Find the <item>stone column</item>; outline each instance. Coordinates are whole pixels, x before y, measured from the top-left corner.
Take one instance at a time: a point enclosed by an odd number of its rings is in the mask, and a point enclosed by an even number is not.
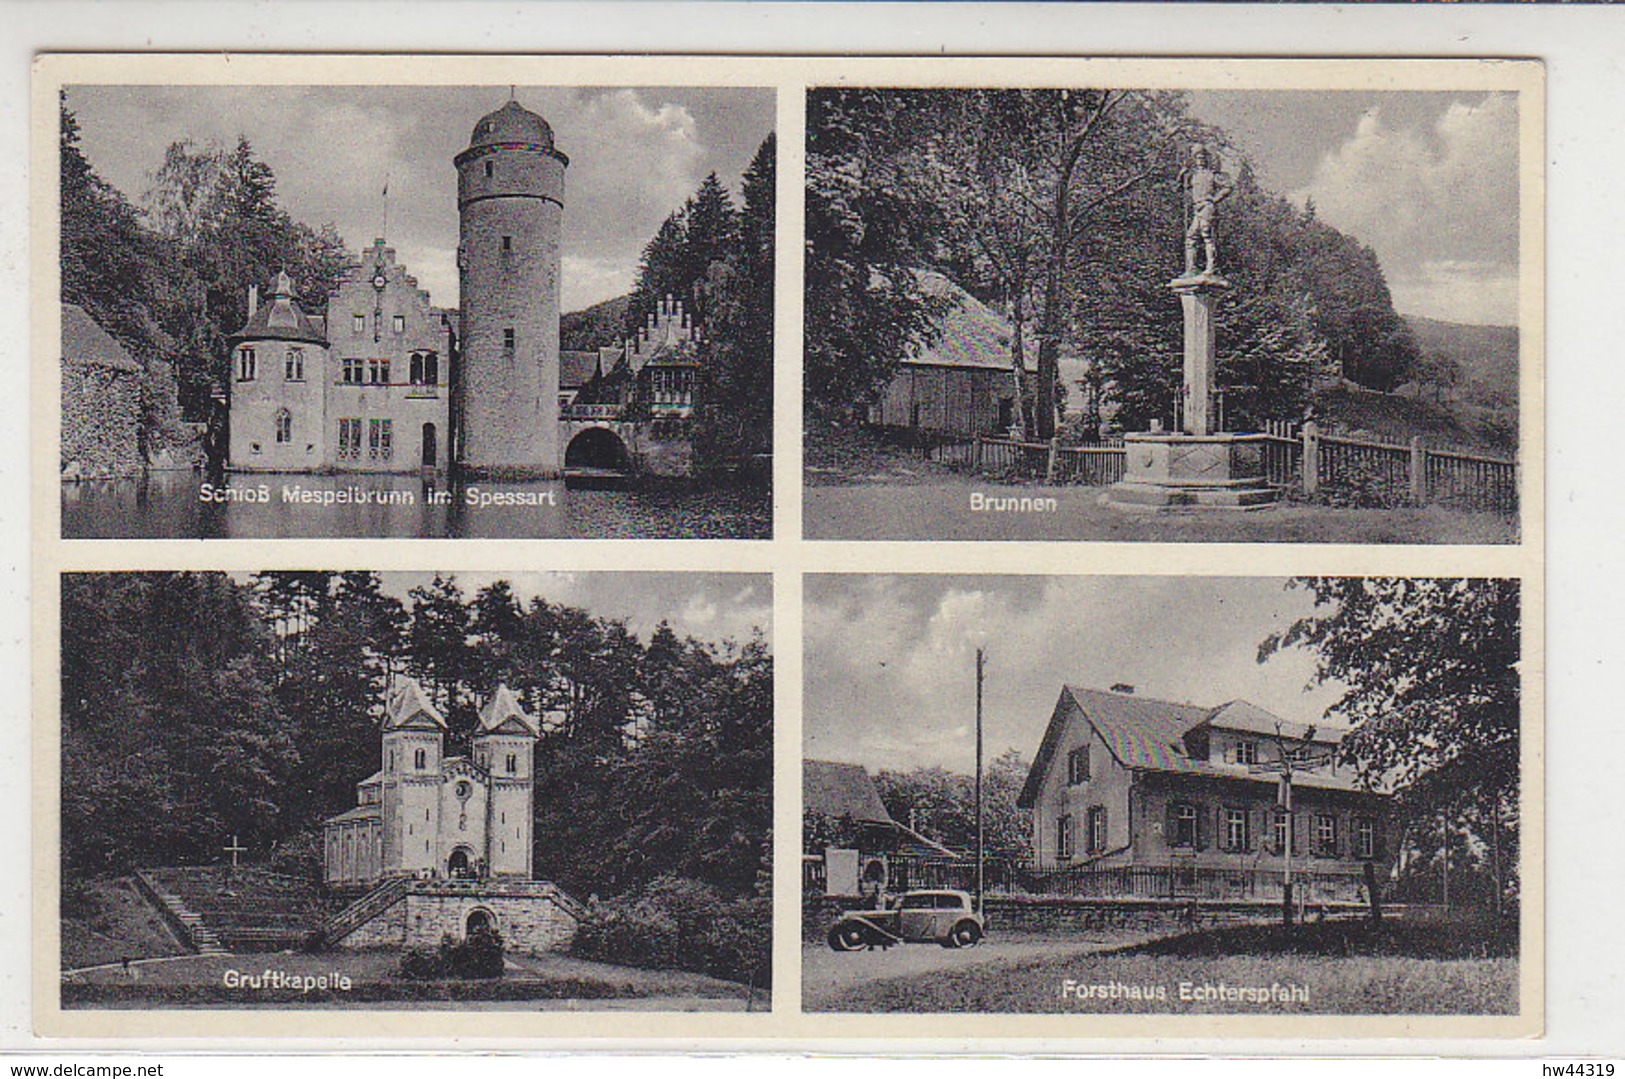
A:
[[[1176,278],[1169,286],[1180,296],[1183,310],[1184,350],[1183,429],[1186,434],[1201,436],[1217,433],[1212,410],[1212,394],[1216,362],[1216,326],[1215,309],[1218,292],[1230,287],[1227,281],[1215,274]]]

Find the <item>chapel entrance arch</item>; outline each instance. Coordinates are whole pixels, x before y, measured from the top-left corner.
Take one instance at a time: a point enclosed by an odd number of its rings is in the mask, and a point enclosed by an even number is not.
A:
[[[465,847],[459,846],[452,851],[447,860],[447,877],[453,879],[465,879],[473,877],[471,857],[471,852]]]
[[[495,919],[491,912],[481,908],[477,908],[468,914],[465,925],[465,937],[470,936],[481,930],[488,931],[493,931],[496,927]]]
[[[587,469],[620,472],[630,472],[631,459],[626,445],[616,433],[604,427],[591,427],[580,432],[572,438],[566,449],[564,463],[566,469]]]

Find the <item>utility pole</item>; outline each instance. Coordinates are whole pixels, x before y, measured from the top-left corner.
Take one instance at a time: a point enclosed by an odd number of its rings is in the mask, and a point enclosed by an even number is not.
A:
[[[983,755],[983,708],[984,652],[979,646],[976,653],[976,746],[975,779],[976,855],[976,909],[979,916],[983,914],[985,858],[982,789]]]
[[[1251,774],[1274,773],[1278,775],[1278,807],[1284,817],[1282,926],[1292,926],[1294,911],[1294,890],[1292,859],[1296,831],[1292,784],[1295,767],[1302,770],[1318,769],[1330,763],[1330,754],[1312,748],[1316,727],[1308,726],[1298,748],[1290,748],[1278,723],[1274,740],[1278,750],[1278,760],[1261,762],[1250,767]]]

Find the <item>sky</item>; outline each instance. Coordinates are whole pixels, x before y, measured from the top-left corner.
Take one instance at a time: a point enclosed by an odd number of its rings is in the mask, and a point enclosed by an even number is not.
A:
[[[1192,115],[1222,127],[1251,162],[1263,185],[1301,205],[1312,196],[1320,219],[1368,244],[1379,256],[1397,311],[1468,324],[1517,325],[1519,186],[1517,95],[1443,92],[1271,91],[1199,91],[1189,94]]]
[[[389,184],[387,239],[438,306],[457,305],[456,249],[458,234],[454,156],[465,148],[477,119],[507,102],[509,87],[74,86],[66,97],[81,126],[83,150],[100,175],[138,204],[170,143],[183,139],[232,147],[243,134],[276,175],[279,200],[292,217],[315,228],[332,221],[351,249],[358,252],[384,230],[384,185]],[[738,200],[740,176],[775,123],[774,92],[748,88],[517,88],[516,100],[550,122],[558,149],[568,156],[563,234],[562,309],[568,313],[631,290],[643,248],[665,218],[714,170]]]
[[[746,642],[758,627],[764,639],[771,642],[772,622],[771,576],[766,574],[613,572],[457,572],[452,574],[468,600],[482,587],[498,579],[507,580],[523,603],[538,595],[550,602],[581,608],[598,617],[625,621],[630,631],[646,643],[659,622],[666,619],[680,636],[692,636],[705,642]],[[378,573],[384,592],[404,599],[412,588],[432,583],[433,572],[385,572]]]
[[[1278,579],[1183,577],[879,575],[809,575],[804,582],[805,673],[803,736],[806,757],[860,763],[872,770],[939,766],[968,773],[974,768],[975,648],[985,646],[984,727],[987,760],[1013,747],[1032,760],[1064,683],[1103,690],[1127,682],[1142,696],[1207,706],[1244,698],[1286,720],[1321,724],[1326,710],[1343,692],[1336,684],[1305,691],[1313,673],[1313,655],[1294,649],[1257,664],[1258,642],[1312,610],[1312,597]]]

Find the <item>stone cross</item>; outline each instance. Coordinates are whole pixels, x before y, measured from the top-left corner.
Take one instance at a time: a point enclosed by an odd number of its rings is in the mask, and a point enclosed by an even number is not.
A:
[[[237,834],[233,833],[231,844],[222,849],[231,854],[233,870],[238,867],[238,857],[240,853],[246,852],[247,848],[240,845]]]

